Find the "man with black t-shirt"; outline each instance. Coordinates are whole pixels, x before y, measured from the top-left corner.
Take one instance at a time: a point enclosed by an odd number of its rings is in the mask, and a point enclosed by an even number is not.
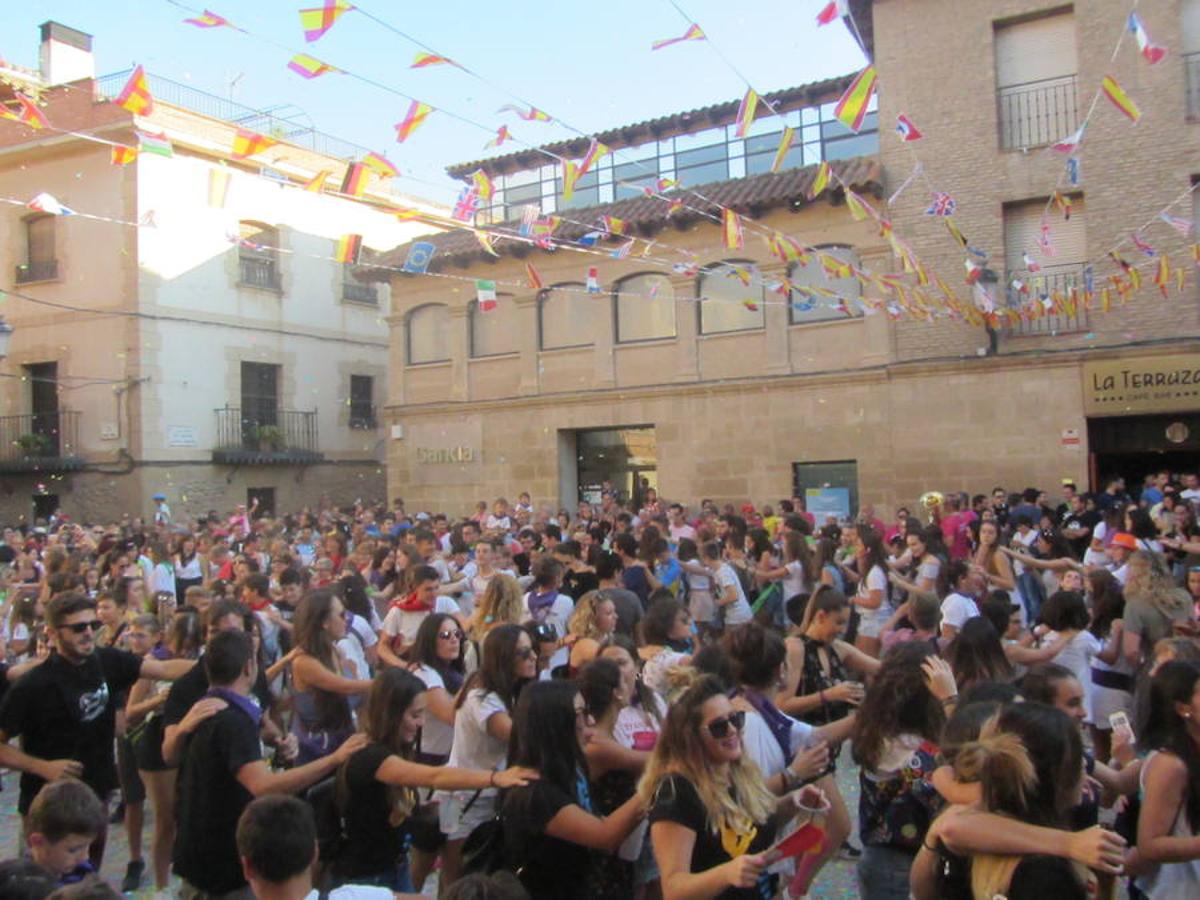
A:
[[[244,878],[235,839],[236,822],[253,798],[270,793],[296,793],[335,771],[347,758],[368,743],[365,734],[355,734],[330,755],[289,770],[272,771],[262,758],[259,730],[262,711],[250,693],[258,673],[251,636],[232,629],[218,634],[208,642],[203,661],[211,685],[203,702],[218,701],[223,707],[198,725],[186,741],[178,782],[178,827],[174,851],[175,872],[184,880],[179,895],[184,900],[240,900],[254,896]]]
[[[195,665],[191,660],[162,661],[107,647],[97,647],[95,636],[102,624],[96,619],[95,603],[79,591],[57,595],[46,607],[46,622],[55,647],[45,662],[28,672],[9,690],[0,708],[0,766],[22,771],[18,811],[24,816],[42,784],[65,777],[78,777],[103,800],[118,786],[114,757],[116,698],[142,677],[174,681]],[[92,860],[98,869],[103,857],[105,835],[101,834],[92,845]],[[11,746],[8,740],[20,736],[21,749]]]
[[[1069,499],[1069,508],[1059,521],[1063,536],[1067,541],[1075,558],[1082,560],[1090,544],[1093,530],[1101,520],[1101,515],[1094,510],[1088,510],[1085,497],[1074,493]]]

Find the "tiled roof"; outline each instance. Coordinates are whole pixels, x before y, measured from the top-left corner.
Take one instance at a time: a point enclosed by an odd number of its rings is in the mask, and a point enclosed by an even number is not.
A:
[[[684,112],[676,113],[641,122],[609,129],[595,134],[596,139],[616,150],[677,134],[685,134],[731,122],[735,119],[740,102],[739,98]],[[833,101],[840,98],[856,73],[767,93],[761,99],[780,112]],[[461,163],[447,167],[447,173],[452,177],[461,178],[480,168],[493,175],[510,173],[549,162],[548,157],[538,149],[527,148],[519,151],[487,159]],[[591,135],[544,145],[539,149],[555,156],[578,157],[587,152]]]
[[[556,240],[575,240],[593,229],[601,216],[612,216],[623,220],[633,233],[648,236],[670,226],[681,227],[703,218],[702,212],[719,213],[722,206],[755,218],[770,209],[790,205],[802,206],[809,204],[808,194],[819,167],[810,166],[723,181],[671,193],[682,198],[689,209],[682,209],[667,217],[668,205],[662,198],[641,195],[591,207],[566,210],[561,215],[573,221],[562,223],[554,233]],[[463,228],[419,238],[437,248],[430,269],[434,271],[489,258],[472,231]],[[829,164],[840,180],[859,192],[882,194],[882,168],[875,157],[856,157]],[[405,244],[362,261],[368,265],[356,274],[363,279],[387,280],[391,273],[382,269],[372,269],[370,265],[399,269],[407,258],[410,244]],[[494,247],[498,253],[523,256],[531,250],[529,243],[499,239]],[[832,202],[842,197],[841,188],[827,188],[823,193]],[[498,231],[516,233],[514,224],[498,227]],[[614,244],[620,238],[608,237]],[[698,194],[712,202],[700,200]]]

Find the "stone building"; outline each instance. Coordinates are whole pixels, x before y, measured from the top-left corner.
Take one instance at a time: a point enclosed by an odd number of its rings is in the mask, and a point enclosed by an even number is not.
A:
[[[386,391],[388,287],[358,281],[334,251],[342,237],[359,236],[363,246],[388,247],[430,230],[430,225],[397,219],[395,208],[415,206],[372,175],[361,197],[339,191],[347,165],[368,152],[285,119],[148,74],[154,109],[138,116],[114,104],[130,72],[95,78],[90,36],[50,21],[43,26],[39,71],[1,64],[0,97],[9,116],[0,120],[0,268],[11,275],[3,315],[14,329],[9,355],[0,368],[0,519],[46,514],[58,508],[78,519],[103,520],[125,512],[149,514],[154,493],[164,493],[177,517],[259,500],[262,508],[283,511],[329,500],[384,499],[382,435],[377,416]],[[239,158],[232,150],[239,129],[270,136],[277,142],[262,152]],[[25,205],[43,192],[77,215],[51,215]],[[48,125],[36,129],[20,121],[22,99],[35,103]],[[113,144],[142,149],[131,163],[115,165]],[[303,188],[323,170],[328,176],[324,193]]]
[[[737,101],[596,133],[613,150],[565,197],[558,158],[581,159],[590,145],[583,139],[449,168],[466,182],[481,168],[496,188],[475,223],[493,236],[492,254],[468,228],[435,236],[432,272],[443,277],[393,276],[387,454],[389,491],[414,508],[467,512],[474,501],[528,489],[535,501],[571,507],[607,482],[628,495],[649,484],[671,499],[770,502],[802,490],[831,511],[870,502],[887,511],[929,490],[1054,489],[1065,478],[1094,487],[1109,472],[1136,478],[1151,467],[1195,468],[1200,435],[1200,317],[1190,235],[1157,218],[1164,209],[1183,221],[1195,218],[1190,190],[1200,172],[1200,2],[1165,2],[1141,11],[1148,32],[1170,48],[1166,60],[1151,66],[1128,33],[1111,62],[1129,7],[1114,0],[1084,0],[1071,6],[1012,0],[853,0],[851,8],[865,51],[878,68],[878,106],[855,136],[831,116],[852,76],[766,95],[780,115],[760,115],[744,139],[734,136]],[[879,222],[849,215],[846,189],[866,197],[931,278],[924,296],[956,298],[910,310],[917,275],[905,272]],[[765,238],[777,231],[854,269],[799,264],[772,253]],[[1142,108],[1136,127],[1097,92],[1104,75],[1112,75]],[[1165,299],[1152,282],[1158,264],[1133,248],[1131,231],[1170,259],[1172,281]],[[952,196],[961,245],[941,217],[925,214],[935,191]],[[724,249],[721,208],[742,216],[744,249]],[[1109,276],[1124,276],[1109,250],[1142,271],[1142,289],[1115,291]],[[769,172],[784,124],[795,129],[796,141],[777,173]],[[557,216],[556,250],[537,245],[536,226]],[[810,196],[821,160],[831,161],[835,179],[815,197]],[[906,143],[891,132],[903,114],[924,136]],[[477,281],[495,282],[495,308],[480,310]],[[1085,139],[1072,154],[1054,151],[1087,120]],[[398,267],[412,249],[402,245],[381,258]],[[920,162],[922,171],[889,203]]]

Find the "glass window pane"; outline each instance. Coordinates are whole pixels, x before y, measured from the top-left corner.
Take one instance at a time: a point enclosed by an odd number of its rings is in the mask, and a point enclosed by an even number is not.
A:
[[[542,190],[540,182],[517,186],[511,186],[505,189],[504,193],[505,211],[505,218],[510,221],[521,216],[521,207],[528,205],[537,206],[540,211]]]
[[[858,156],[873,156],[879,152],[879,136],[877,132],[849,136],[838,140],[828,141],[825,146],[825,159],[830,161],[846,159]]]
[[[682,168],[718,161],[724,161],[727,157],[727,145],[723,143],[684,151],[676,151],[676,168]]]
[[[558,209],[564,209],[577,208],[595,205],[599,202],[599,181],[597,172],[591,171],[577,180],[571,200],[564,199],[562,193],[562,178],[558,178],[556,182],[556,189],[558,200]]]
[[[651,158],[638,162],[616,164],[613,168],[615,188],[615,194],[618,199],[642,193],[642,187],[655,187],[658,175],[658,158]]]
[[[746,139],[746,156],[745,165],[747,176],[769,171],[782,138],[782,130],[776,132]],[[794,134],[793,143],[785,157],[780,170],[803,166],[803,150]]]
[[[539,304],[540,347],[544,350],[588,346],[593,343],[589,329],[594,303],[603,302],[603,298],[585,294],[585,284],[570,283],[551,287],[542,293]]]
[[[55,258],[55,217],[51,215],[45,215],[26,220],[27,238],[27,255],[26,262],[31,264],[53,262]]]
[[[643,274],[624,279],[617,285],[617,316],[616,333],[618,342],[623,342],[676,337],[675,308],[673,290],[668,277],[660,274]]]
[[[416,308],[408,315],[408,363],[413,364],[448,360],[450,356],[449,349],[449,336],[450,320],[448,308],[442,304],[431,304]]]
[[[723,160],[705,165],[686,168],[676,166],[676,178],[682,186],[687,187],[728,180],[729,176],[728,162]]]
[[[743,261],[728,261],[751,274],[750,284],[746,285],[730,265],[720,265],[713,271],[702,274],[699,279],[701,334],[710,334],[759,328],[764,327],[763,289],[756,267],[751,263]]]
[[[477,301],[472,301],[469,312],[470,326],[470,352],[472,357],[483,357],[518,352],[517,336],[513,326],[516,320],[516,310],[512,295],[498,294],[496,308],[483,312],[479,311]]]
[[[839,296],[828,297],[799,290],[792,290],[790,301],[790,320],[793,325],[845,318],[845,314],[837,307],[840,297],[852,302],[860,299],[862,290],[860,282],[852,275],[845,278],[829,277],[815,253],[806,267],[794,263],[789,269],[789,279],[795,287],[814,286],[834,292]],[[853,248],[845,246],[821,247],[819,251],[858,268],[860,264],[857,254]],[[849,301],[849,307],[855,316],[861,316],[861,306]]]

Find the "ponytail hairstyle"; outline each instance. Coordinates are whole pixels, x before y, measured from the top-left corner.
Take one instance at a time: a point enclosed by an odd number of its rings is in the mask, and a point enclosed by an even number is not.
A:
[[[850,603],[843,593],[831,586],[822,584],[818,586],[810,596],[800,628],[801,633],[806,632],[818,612],[833,613],[849,608]]]
[[[788,530],[783,537],[784,562],[800,562],[803,569],[803,579],[806,586],[811,584],[814,578],[813,554],[804,535],[797,531]]]
[[[621,671],[617,663],[611,659],[597,658],[585,665],[577,679],[579,691],[585,702],[589,714],[598,722],[606,715],[617,701],[613,694],[621,687]]]
[[[884,655],[882,664],[855,717],[852,735],[852,752],[855,762],[868,770],[873,770],[879,765],[887,741],[902,734],[911,734],[936,743],[946,722],[942,704],[928,691],[922,666],[926,659],[936,653],[927,641],[912,641],[896,645]]]
[[[736,684],[754,691],[769,692],[778,680],[780,668],[786,660],[786,645],[777,632],[766,629],[756,622],[751,622],[740,628],[732,629],[726,633],[722,641],[724,649],[731,663]]]
[[[517,677],[515,673],[517,656],[516,649],[521,635],[527,633],[522,626],[514,624],[504,624],[496,627],[487,634],[481,647],[481,666],[468,677],[456,701],[455,708],[461,708],[471,690],[479,690],[485,693],[497,693],[510,715],[516,704],[517,697],[525,681]]]
[[[1200,664],[1175,660],[1164,663],[1151,680],[1148,722],[1141,743],[1145,748],[1169,752],[1185,762],[1188,773],[1188,786],[1185,801],[1189,823],[1200,823],[1200,754],[1188,731],[1188,723],[1178,711],[1178,706],[1191,704],[1200,676]]]
[[[638,794],[646,808],[653,806],[660,783],[669,775],[680,774],[693,785],[701,800],[710,832],[717,833],[725,825],[745,833],[752,825],[764,825],[774,812],[778,800],[766,787],[760,770],[746,754],[729,764],[727,777],[718,776],[708,760],[701,733],[704,705],[710,699],[725,695],[725,689],[718,680],[710,676],[700,676],[670,706],[661,734],[638,786]]]
[[[998,633],[990,621],[980,616],[968,619],[946,649],[945,657],[951,666],[960,690],[980,682],[995,681],[1007,682],[1013,680],[1013,670],[1004,653]]]

